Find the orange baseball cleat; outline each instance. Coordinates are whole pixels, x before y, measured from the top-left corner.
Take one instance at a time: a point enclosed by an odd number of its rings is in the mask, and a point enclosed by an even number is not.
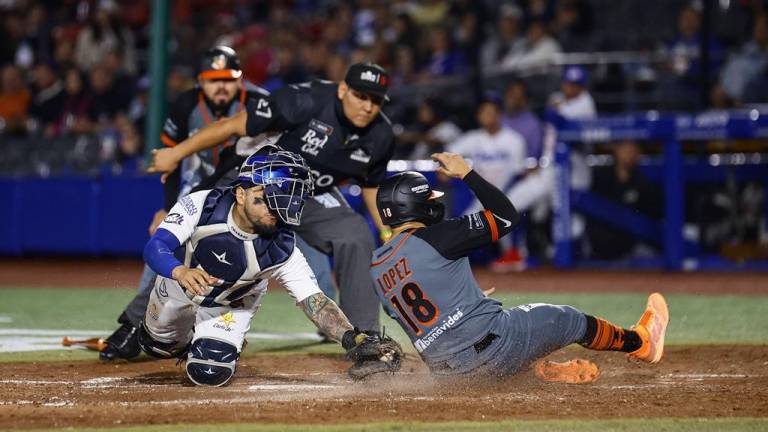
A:
[[[643,344],[639,349],[628,354],[628,355],[650,363],[657,363],[662,359],[666,331],[669,320],[669,313],[667,304],[663,296],[658,293],[654,293],[649,296],[647,306],[645,311],[636,325],[631,328],[640,335]]]

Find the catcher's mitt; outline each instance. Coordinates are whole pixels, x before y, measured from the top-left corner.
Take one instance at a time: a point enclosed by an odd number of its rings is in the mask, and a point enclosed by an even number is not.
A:
[[[401,346],[394,340],[390,337],[385,335],[368,335],[363,332],[355,336],[355,346],[347,351],[347,355],[350,360],[354,361],[354,364],[348,371],[349,376],[354,380],[362,380],[373,374],[384,372],[390,372],[394,373],[400,369],[403,356],[404,356]]]

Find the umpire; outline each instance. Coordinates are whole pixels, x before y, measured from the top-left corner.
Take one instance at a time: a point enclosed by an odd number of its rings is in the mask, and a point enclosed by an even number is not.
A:
[[[160,137],[161,141],[168,147],[174,147],[195,131],[223,117],[229,117],[245,110],[249,100],[262,98],[269,93],[243,80],[239,60],[232,48],[225,46],[217,46],[207,51],[203,57],[201,70],[198,76],[198,85],[180,95],[171,107]],[[186,195],[194,189],[211,189],[218,181],[229,184],[237,172],[225,172],[220,167],[238,166],[240,159],[235,148],[251,145],[234,136],[226,136],[214,143],[210,148],[195,154],[184,162],[181,167],[170,172],[164,184],[164,208],[156,212],[148,230],[151,236],[166,216],[168,211],[180,197]],[[137,328],[144,315],[148,300],[156,275],[149,267],[145,266],[137,295],[127,306],[118,319],[120,326],[106,341],[107,345],[100,353],[100,358],[107,361],[115,359],[136,357],[140,352],[137,337]],[[265,135],[247,140],[259,143],[267,141],[269,137]]]
[[[312,169],[315,182],[315,198],[306,202],[301,225],[295,230],[306,242],[322,252],[333,256],[340,292],[340,306],[353,325],[365,331],[379,330],[378,304],[369,272],[370,260],[374,246],[366,221],[349,206],[337,186],[353,178],[362,185],[364,201],[383,237],[388,237],[389,230],[382,224],[377,212],[375,200],[378,185],[385,177],[387,165],[394,150],[391,122],[381,113],[381,106],[386,101],[389,77],[384,69],[373,63],[358,63],[350,66],[342,83],[318,81],[284,87],[269,96],[263,96],[249,102],[246,111],[208,126],[178,145],[171,148],[156,151],[150,172],[171,173],[182,160],[233,135],[255,135],[270,132],[282,133],[277,143],[283,149],[301,154]]]

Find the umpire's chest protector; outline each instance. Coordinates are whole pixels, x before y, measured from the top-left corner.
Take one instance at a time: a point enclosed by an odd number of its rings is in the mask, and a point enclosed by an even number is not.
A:
[[[272,272],[286,262],[293,252],[295,245],[294,232],[282,228],[272,237],[263,237],[241,231],[234,223],[231,213],[234,202],[234,196],[229,189],[215,189],[206,198],[197,227],[189,240],[176,251],[177,258],[190,268],[200,268],[224,281],[221,285],[213,287],[211,291],[199,305],[204,306],[213,306],[226,305],[256,290],[265,290],[268,279]]]

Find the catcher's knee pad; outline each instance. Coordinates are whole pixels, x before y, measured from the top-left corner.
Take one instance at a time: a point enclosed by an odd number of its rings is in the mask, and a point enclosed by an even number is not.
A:
[[[138,334],[138,341],[139,345],[144,352],[153,357],[161,359],[167,359],[180,357],[182,355],[186,352],[186,347],[180,347],[178,342],[167,343],[158,341],[152,338],[152,337],[146,329],[144,323],[142,322],[139,327]]]
[[[227,383],[235,373],[236,362],[239,356],[237,349],[234,345],[220,340],[204,338],[200,338],[192,343],[187,360],[186,367],[187,373],[191,381],[198,385],[215,386],[221,386]]]

